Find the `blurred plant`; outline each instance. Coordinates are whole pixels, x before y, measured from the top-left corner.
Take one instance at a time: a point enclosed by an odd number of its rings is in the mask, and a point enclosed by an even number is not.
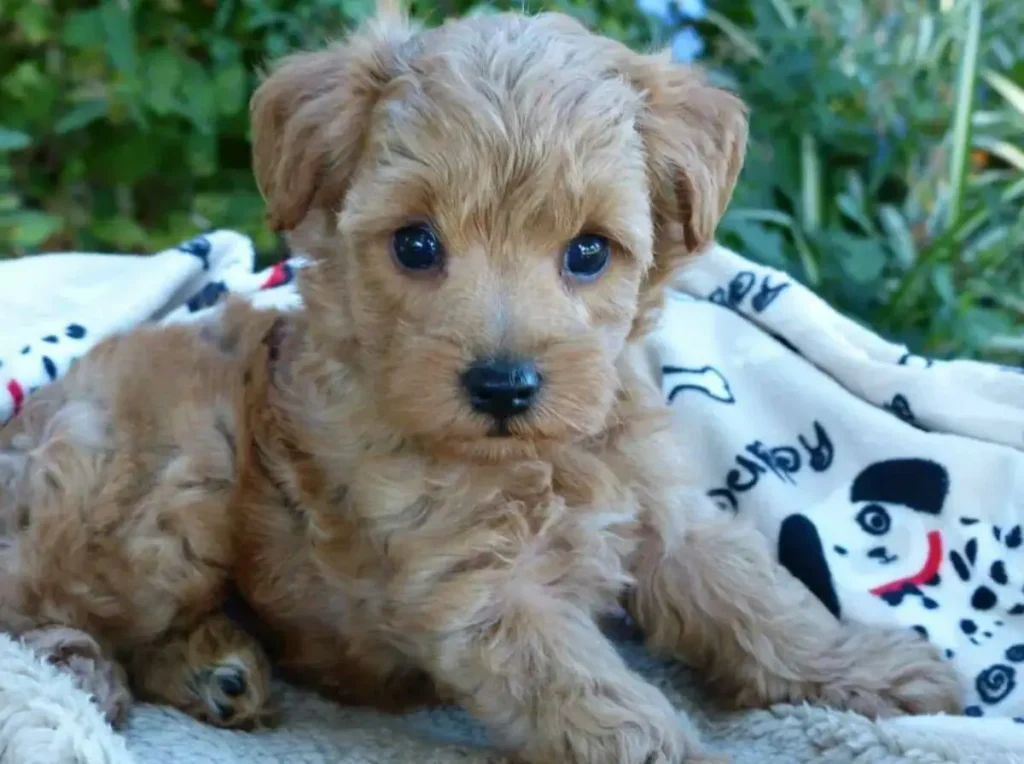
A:
[[[1024,4],[1016,2],[945,1],[939,9],[931,3],[907,0],[755,0],[739,3],[721,2],[706,14],[709,60],[751,104],[753,142],[740,187],[721,231],[722,241],[755,258],[790,271],[842,310],[919,349],[939,356],[982,355],[1020,364],[1024,357],[1024,152]]]
[[[249,164],[247,101],[260,67],[269,59],[337,33],[372,9],[372,0],[179,0],[74,2],[70,0],[6,0],[0,7],[0,166],[0,250],[20,252],[69,247],[151,251],[212,225],[242,228],[268,247],[274,241],[261,223],[263,205],[253,185]]]
[[[681,61],[698,56],[752,105],[752,147],[735,200],[721,230],[723,241],[752,257],[788,270],[844,310],[927,353],[980,355],[1020,363],[1024,356],[1024,4],[1017,0],[758,0],[587,0],[536,0],[542,6],[572,12],[597,30],[639,47],[669,45]],[[374,0],[3,0],[0,11],[0,255],[69,248],[117,251],[154,251],[213,225],[241,229],[269,253],[280,252],[280,242],[266,229],[249,166],[247,100],[262,65],[287,51],[321,44],[371,12]],[[413,13],[431,24],[453,14],[524,6],[504,0],[474,5],[473,0],[445,0],[435,4],[413,3]]]

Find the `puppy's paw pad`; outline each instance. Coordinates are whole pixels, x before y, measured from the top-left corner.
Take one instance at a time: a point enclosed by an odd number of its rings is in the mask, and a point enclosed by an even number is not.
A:
[[[233,667],[228,667],[220,669],[214,671],[216,681],[222,693],[229,697],[237,697],[241,696],[246,692],[247,686],[245,677],[243,672]]]
[[[272,718],[269,708],[269,669],[263,664],[229,656],[221,663],[196,669],[192,686],[200,705],[195,714],[201,720],[216,726],[240,729],[253,729],[268,725]]]

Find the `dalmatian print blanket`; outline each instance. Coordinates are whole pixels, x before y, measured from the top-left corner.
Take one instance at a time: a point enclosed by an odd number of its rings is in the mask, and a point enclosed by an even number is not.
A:
[[[805,584],[836,617],[913,628],[938,645],[963,674],[969,716],[1024,722],[1024,370],[961,360],[943,361],[916,356],[838,314],[812,293],[779,271],[756,265],[721,247],[681,271],[661,322],[647,346],[652,371],[660,380],[696,479],[722,511],[752,517],[777,548],[780,563]],[[144,257],[73,253],[0,261],[0,424],[15,414],[34,389],[63,374],[73,360],[102,338],[145,321],[189,321],[213,311],[227,293],[247,294],[254,303],[288,308],[300,304],[292,277],[305,263],[300,256],[255,273],[252,243],[238,232],[214,231],[167,251]]]

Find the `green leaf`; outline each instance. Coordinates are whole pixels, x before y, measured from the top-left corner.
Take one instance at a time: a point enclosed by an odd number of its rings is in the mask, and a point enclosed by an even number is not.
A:
[[[46,3],[37,2],[24,4],[14,15],[14,19],[20,33],[30,45],[40,45],[48,41],[52,33],[50,27],[53,21],[53,9]]]
[[[144,97],[150,108],[158,115],[168,114],[179,108],[179,100],[177,95],[182,78],[182,67],[180,57],[169,48],[161,48],[146,54],[144,61],[144,73],[145,88]]]
[[[54,131],[58,134],[65,134],[82,128],[107,114],[108,106],[106,100],[87,100],[77,104],[54,124]]]
[[[1008,78],[996,72],[987,70],[981,75],[989,85],[1003,96],[1003,97],[1020,115],[1024,116],[1024,90]]]
[[[967,0],[967,28],[961,59],[956,101],[956,109],[953,130],[950,166],[950,215],[946,225],[955,226],[959,221],[963,205],[969,151],[971,143],[971,115],[973,108],[978,66],[982,23],[982,0]]]
[[[0,231],[4,232],[6,237],[17,249],[30,250],[36,248],[61,228],[63,222],[61,217],[34,210],[25,210],[13,214],[4,216],[0,222]]]
[[[1000,158],[1020,171],[1024,172],[1024,151],[1020,148],[1008,141],[997,140],[980,136],[975,139],[974,144],[979,147]]]
[[[28,147],[32,142],[31,137],[26,133],[13,129],[0,126],[0,152],[6,152],[19,150]]]
[[[877,240],[865,237],[854,236],[838,230],[831,230],[827,232],[826,240],[830,246],[838,250],[832,255],[838,258],[841,271],[858,287],[867,287],[875,285],[881,277],[887,263],[886,254]]]
[[[118,250],[129,250],[142,248],[147,238],[146,232],[136,221],[124,216],[94,220],[90,226],[90,232],[100,240],[112,243]]]
[[[781,269],[786,269],[789,264],[786,254],[787,244],[785,236],[778,230],[753,222],[738,220],[725,220],[720,229],[720,238],[726,238],[731,234],[739,240],[738,249],[743,255],[761,263]]]
[[[239,60],[230,64],[218,68],[214,77],[214,86],[217,110],[222,115],[234,115],[244,111],[247,99],[247,73],[245,68]]]
[[[103,24],[100,14],[99,9],[94,8],[70,13],[63,19],[63,42],[70,47],[79,49],[102,48],[105,40]]]
[[[137,68],[137,59],[135,47],[135,37],[129,8],[117,0],[105,0],[99,9],[100,19],[104,33],[107,46],[107,54],[114,67],[127,77],[134,78]]]
[[[912,267],[917,257],[916,248],[912,234],[902,214],[893,205],[882,205],[879,210],[879,217],[889,240],[889,245],[898,262],[906,269]]]
[[[183,61],[183,72],[182,93],[184,101],[184,112],[197,130],[205,134],[213,134],[217,109],[216,100],[216,93],[212,78],[203,66],[195,60],[188,59]]]
[[[875,232],[875,229],[871,222],[864,213],[862,208],[858,203],[856,199],[849,194],[844,193],[837,196],[835,202],[841,213],[858,226],[863,234],[871,234]]]

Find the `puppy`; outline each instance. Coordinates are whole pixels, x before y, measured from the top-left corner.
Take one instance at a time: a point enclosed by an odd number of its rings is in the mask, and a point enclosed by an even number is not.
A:
[[[257,646],[217,611],[231,578],[257,617],[282,671],[343,701],[395,708],[444,700],[465,705],[525,762],[607,764],[696,762],[706,758],[663,694],[629,669],[596,624],[623,600],[654,650],[701,666],[716,697],[733,708],[803,701],[876,714],[956,711],[961,693],[954,672],[917,633],[843,625],[779,565],[757,531],[714,508],[695,488],[673,442],[662,397],[639,344],[675,268],[709,244],[742,165],[747,123],[741,102],[664,57],[637,54],[561,15],[492,15],[420,30],[389,8],[340,46],[287,59],[274,69],[252,101],[254,168],[272,221],[312,263],[300,276],[304,310],[283,316],[232,305],[217,325],[141,331],[101,345],[50,391],[41,391],[2,439],[24,463],[2,497],[12,526],[1,613],[9,629],[56,623],[86,630],[129,664],[133,685],[217,724],[246,724],[265,707],[266,663]]]
[[[654,650],[700,665],[717,697],[733,708],[806,701],[868,713],[956,711],[961,693],[954,672],[916,632],[843,625],[775,561],[766,541],[749,526],[717,511],[694,486],[672,440],[663,399],[637,341],[656,314],[670,273],[711,241],[742,164],[747,128],[742,103],[666,57],[637,54],[561,15],[492,15],[419,31],[391,11],[336,48],[286,59],[252,99],[255,173],[273,222],[313,264],[300,282],[306,310],[277,324],[261,403],[248,408],[253,457],[241,486],[237,576],[240,590],[280,640],[279,666],[351,703],[439,697],[462,703],[528,762],[640,763],[698,760],[701,753],[662,694],[628,669],[594,623],[623,597]]]

